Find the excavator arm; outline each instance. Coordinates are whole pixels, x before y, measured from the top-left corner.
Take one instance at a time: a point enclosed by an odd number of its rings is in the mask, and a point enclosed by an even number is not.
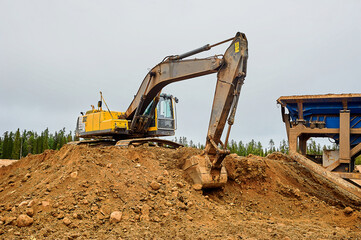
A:
[[[143,81],[138,91],[123,117],[131,121],[131,125],[130,130],[136,132],[145,132],[151,117],[148,115],[143,115],[143,113],[150,103],[155,99],[152,105],[156,105],[162,88],[171,83],[189,79],[213,73],[217,73],[217,81],[207,136],[206,145],[202,156],[195,156],[187,160],[183,168],[189,173],[195,184],[200,184],[203,188],[216,187],[222,186],[227,180],[227,175],[225,169],[222,165],[222,161],[229,152],[226,148],[231,127],[233,123],[241,88],[243,84],[246,74],[248,51],[248,44],[245,34],[238,32],[235,37],[213,45],[208,45],[181,55],[167,57],[160,63],[151,69]],[[182,60],[185,58],[210,49],[214,46],[221,44],[228,41],[232,42],[222,57],[217,56],[201,59]],[[221,138],[227,119],[229,125],[225,142],[222,143]]]
[[[205,148],[205,152],[210,155],[216,155],[216,158],[212,162],[214,167],[219,168],[224,156],[229,153],[226,149],[231,126],[233,125],[235,114],[242,85],[246,76],[248,53],[247,41],[244,35],[237,34],[231,45],[229,46],[224,55],[223,59],[224,63],[217,73],[217,81],[209,125],[206,144]],[[224,145],[221,141],[221,138],[227,119],[228,118],[229,127]],[[224,150],[219,149],[219,145],[222,145]]]
[[[163,61],[151,70],[144,79],[139,89],[132,102],[125,113],[124,119],[125,118],[131,121],[130,131],[141,133],[146,131],[152,119],[153,115],[142,115],[150,103],[153,101],[152,112],[153,113],[158,100],[159,95],[162,89],[167,85],[171,83],[209,74],[216,73],[222,64],[222,60],[217,57],[209,57],[211,58],[186,60],[176,60],[178,61],[171,60]]]
[[[125,113],[127,119],[132,119],[136,111],[139,107],[140,112],[144,112],[144,111],[149,104],[164,87],[169,84],[175,82],[193,78],[217,72],[223,61],[217,57],[209,57],[211,58],[176,61],[168,60],[160,63],[152,69],[150,71],[145,78],[142,83],[139,89],[132,102]]]

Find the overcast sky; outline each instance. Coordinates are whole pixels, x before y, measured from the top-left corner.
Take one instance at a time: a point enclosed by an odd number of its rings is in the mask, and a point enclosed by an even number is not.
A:
[[[238,31],[245,32],[249,43],[248,73],[241,95],[235,123],[232,128],[231,139],[247,141],[253,139],[262,141],[266,146],[271,138],[277,143],[287,136],[276,99],[282,95],[340,93],[360,93],[361,73],[361,1],[355,0],[341,1],[289,1],[240,1],[152,0],[114,1],[108,0],[98,1],[0,0],[0,133],[22,129],[41,131],[48,127],[51,133],[64,127],[69,131],[74,129],[79,112],[88,110],[91,104],[96,105],[101,90],[111,110],[126,111],[147,71],[168,55],[179,54],[207,44],[212,44],[231,37]],[[205,142],[216,78],[216,74],[173,84],[163,90],[179,98],[177,136],[184,136],[197,142]],[[204,57],[224,53],[228,45],[224,44],[200,55]]]

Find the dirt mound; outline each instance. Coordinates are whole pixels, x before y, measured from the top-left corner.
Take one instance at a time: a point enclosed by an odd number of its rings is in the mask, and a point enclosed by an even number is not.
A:
[[[195,154],[199,154],[200,150],[189,148],[181,148],[176,150],[154,147],[121,148],[115,147],[95,147],[66,145],[59,151],[48,151],[39,155],[31,155],[9,166],[0,168],[0,238],[7,239],[167,239],[245,239],[249,238],[264,239],[276,238],[280,239],[321,238],[325,239],[358,238],[361,233],[361,224],[360,203],[347,199],[320,178],[314,175],[284,154],[273,154],[265,158],[256,156],[240,157],[236,155],[229,155],[224,162],[229,175],[229,181],[223,189],[203,191],[193,189],[191,181],[180,168],[186,159]]]
[[[18,161],[16,160],[2,159],[0,159],[0,167],[7,166],[12,164]]]

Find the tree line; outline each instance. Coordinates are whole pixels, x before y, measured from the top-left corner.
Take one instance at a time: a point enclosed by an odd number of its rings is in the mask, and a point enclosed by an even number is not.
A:
[[[63,145],[69,142],[74,140],[75,137],[73,136],[71,131],[67,134],[65,128],[62,129],[53,133],[49,133],[48,128],[38,134],[37,132],[17,129],[17,132],[6,131],[0,139],[0,159],[19,159],[28,155],[29,153],[34,154],[39,154],[43,152],[47,149],[59,150]]]
[[[47,128],[39,134],[37,132],[17,129],[17,132],[6,131],[0,139],[0,159],[18,159],[27,156],[29,153],[34,154],[39,154],[43,152],[47,149],[59,150],[64,144],[74,140],[79,140],[72,134],[71,130],[68,134],[64,128],[51,134]],[[288,141],[283,140],[276,146],[274,140],[270,139],[267,146],[263,146],[261,142],[252,139],[250,142],[246,143],[242,141],[238,141],[232,140],[227,144],[227,148],[233,153],[235,153],[241,156],[246,156],[250,154],[264,156],[273,152],[277,152],[288,153],[289,151]],[[322,154],[324,149],[337,149],[337,145],[333,144],[332,146],[326,145],[321,146],[321,143],[316,144],[315,140],[311,138],[308,142],[307,147],[307,154],[318,155]],[[187,137],[176,137],[172,140],[187,146],[202,149],[205,146],[199,143],[195,144],[192,140],[188,141]]]
[[[241,156],[246,156],[250,154],[261,156],[266,156],[271,153],[276,152],[280,152],[288,154],[289,152],[289,148],[288,141],[284,140],[280,141],[279,145],[277,147],[273,139],[269,140],[268,146],[263,146],[260,141],[256,141],[252,139],[249,143],[245,143],[242,141],[238,141],[232,140],[227,144],[227,148],[232,152],[230,153],[235,153]],[[329,145],[323,145],[322,147],[320,143],[317,144],[315,140],[311,138],[308,142],[307,147],[307,154],[316,155],[322,155],[324,149],[333,150],[337,149],[337,144]],[[173,141],[177,142],[186,146],[191,147],[202,149],[205,147],[201,143],[195,144],[192,140],[188,141],[187,137],[181,137],[173,139]]]

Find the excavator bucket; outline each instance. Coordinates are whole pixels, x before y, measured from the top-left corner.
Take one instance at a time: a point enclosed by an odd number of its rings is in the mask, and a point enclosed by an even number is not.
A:
[[[224,186],[227,181],[227,173],[225,167],[222,165],[220,169],[213,168],[208,155],[204,154],[202,155],[196,155],[186,160],[185,165],[184,163],[183,169],[192,179],[194,184],[200,184],[202,187],[202,189],[209,188],[218,188]]]

